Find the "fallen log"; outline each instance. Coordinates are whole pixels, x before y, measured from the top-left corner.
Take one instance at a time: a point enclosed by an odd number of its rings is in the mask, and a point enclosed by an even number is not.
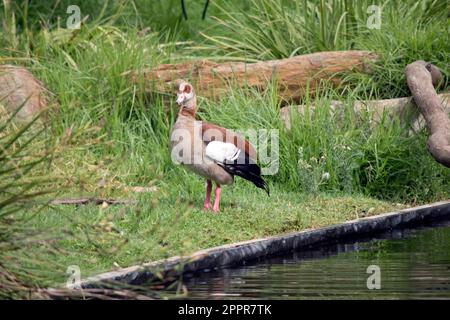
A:
[[[436,92],[435,88],[442,80],[442,75],[438,68],[431,64],[420,60],[407,65],[405,72],[408,86],[418,107],[426,122],[430,135],[427,144],[427,148],[436,161],[447,167],[450,167],[450,120]]]
[[[323,80],[338,87],[342,82],[342,73],[352,71],[370,73],[370,63],[377,61],[378,56],[372,52],[364,51],[336,51],[334,52],[322,52],[292,57],[291,58],[253,63],[234,62],[218,63],[205,60],[175,64],[164,64],[152,69],[147,69],[142,72],[131,72],[131,78],[134,83],[139,83],[140,79],[144,78],[146,90],[150,92],[168,93],[173,94],[176,80],[183,79],[190,81],[195,87],[198,95],[207,98],[216,98],[228,92],[233,85],[241,88],[248,87],[261,89],[265,87],[270,80],[275,80],[278,85],[280,99],[286,101],[297,100],[307,92],[312,93],[317,92]]]
[[[136,202],[138,201],[130,200],[118,200],[112,199],[90,198],[79,198],[77,199],[56,199],[50,202],[51,205],[88,205],[86,204],[102,205],[105,203],[109,205],[130,205],[138,203]]]
[[[415,104],[413,97],[405,97],[400,98],[381,100],[356,101],[353,105],[353,109],[356,114],[367,112],[371,115],[371,119],[375,125],[380,123],[384,116],[391,118],[399,118],[403,123],[407,123],[411,125],[411,129],[415,132],[422,130],[425,127],[426,123],[418,108]],[[315,105],[301,105],[297,106],[287,106],[280,109],[280,116],[285,126],[289,131],[292,127],[292,113],[297,112],[301,115],[305,115],[306,111],[309,109],[311,115],[313,114],[316,107]],[[331,101],[329,110],[343,118],[346,104],[340,101]],[[450,93],[445,93],[437,95],[437,96],[444,109],[447,114],[450,114]]]

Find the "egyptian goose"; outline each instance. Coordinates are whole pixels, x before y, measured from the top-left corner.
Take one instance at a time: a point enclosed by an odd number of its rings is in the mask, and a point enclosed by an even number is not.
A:
[[[191,84],[181,80],[178,89],[176,102],[181,107],[171,133],[171,154],[174,161],[182,164],[196,173],[206,178],[206,197],[204,203],[204,210],[211,209],[211,200],[212,182],[216,183],[215,197],[214,204],[212,208],[214,212],[218,212],[222,185],[231,185],[234,181],[234,176],[236,175],[250,181],[259,188],[263,189],[269,194],[268,186],[261,176],[261,169],[256,163],[256,150],[249,142],[230,130],[216,125],[195,119],[197,103],[196,94]]]

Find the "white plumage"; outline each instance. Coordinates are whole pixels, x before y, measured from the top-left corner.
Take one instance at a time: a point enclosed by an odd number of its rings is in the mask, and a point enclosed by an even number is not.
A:
[[[207,157],[217,162],[222,163],[226,161],[232,161],[236,160],[239,156],[241,150],[237,148],[234,144],[218,141],[211,141],[206,147],[205,153]]]

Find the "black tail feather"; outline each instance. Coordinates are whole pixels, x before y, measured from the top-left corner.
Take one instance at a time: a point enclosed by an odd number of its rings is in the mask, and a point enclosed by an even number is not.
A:
[[[269,188],[267,183],[261,176],[261,170],[259,166],[250,158],[242,151],[237,159],[233,161],[226,161],[225,163],[221,164],[224,169],[231,174],[239,176],[247,180],[252,182],[256,187],[263,189],[267,192],[268,196],[270,196]]]

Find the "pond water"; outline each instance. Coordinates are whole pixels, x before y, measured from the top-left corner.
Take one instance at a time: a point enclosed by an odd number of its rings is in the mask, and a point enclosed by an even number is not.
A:
[[[257,262],[249,265],[223,269],[184,277],[183,282],[188,290],[188,299],[355,299],[450,299],[450,220],[417,229],[396,230],[379,235],[375,238],[332,244],[315,249],[294,253]],[[380,281],[374,280],[369,283],[380,285],[380,289],[368,290],[367,281],[370,276],[376,276],[373,272],[367,273],[367,268],[373,264],[379,267]]]

